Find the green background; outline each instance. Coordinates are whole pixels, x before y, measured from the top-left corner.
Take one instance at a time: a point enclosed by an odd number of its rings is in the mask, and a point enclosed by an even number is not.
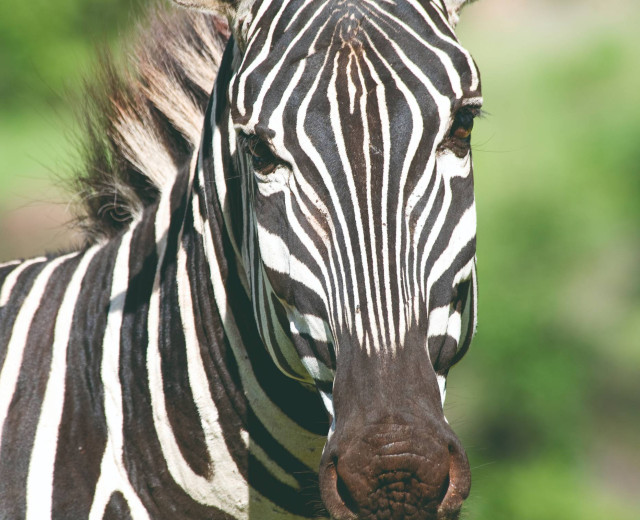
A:
[[[478,219],[478,255],[480,280],[479,331],[470,353],[449,377],[447,415],[467,447],[475,480],[464,518],[471,520],[639,520],[640,512],[640,134],[640,3],[636,0],[481,0],[464,11],[459,29],[460,40],[472,52],[482,71],[487,116],[478,122],[474,134]],[[62,224],[72,219],[73,205],[60,187],[77,161],[72,112],[82,106],[81,79],[91,75],[96,49],[105,43],[116,49],[130,38],[142,4],[134,0],[35,0],[0,3],[0,260],[66,247],[78,240]]]

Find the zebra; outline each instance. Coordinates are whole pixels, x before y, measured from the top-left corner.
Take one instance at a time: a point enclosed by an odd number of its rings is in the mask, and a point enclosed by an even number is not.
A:
[[[476,220],[470,135],[482,104],[479,69],[453,33],[463,0],[174,0],[192,10],[159,19],[143,37],[137,56],[137,75],[122,78],[107,65],[93,115],[87,118],[87,172],[76,181],[85,209],[86,244],[77,251],[0,264],[0,518],[254,519],[300,519],[304,518],[442,520],[457,518],[471,487],[467,454],[443,415],[447,373],[467,351],[476,328]]]

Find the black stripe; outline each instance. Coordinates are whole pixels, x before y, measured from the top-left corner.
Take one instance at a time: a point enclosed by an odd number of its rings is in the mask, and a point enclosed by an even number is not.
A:
[[[12,290],[9,298],[5,306],[0,307],[0,368],[4,363],[5,357],[15,321],[18,315],[25,298],[27,297],[37,277],[47,264],[46,262],[40,262],[26,268],[19,276]],[[3,275],[8,275],[9,271],[3,271]],[[6,282],[6,278],[1,281]]]
[[[209,518],[216,520],[229,520],[228,515],[197,503],[176,484],[171,477],[156,435],[151,410],[151,399],[148,386],[147,357],[148,334],[147,329],[149,305],[158,259],[156,252],[153,215],[147,215],[136,229],[132,238],[132,252],[129,263],[130,279],[125,303],[121,337],[120,377],[122,386],[124,430],[124,465],[133,488],[154,520],[194,519]],[[161,318],[171,320],[171,316]]]
[[[189,382],[187,363],[186,343],[178,304],[179,300],[177,281],[177,270],[178,240],[187,207],[184,184],[178,183],[174,188],[173,197],[175,208],[171,213],[171,218],[164,261],[161,270],[161,282],[159,347],[161,358],[164,394],[167,405],[167,412],[170,423],[183,456],[193,471],[200,476],[209,476],[211,464],[198,412]]]
[[[103,520],[131,520],[132,518],[128,504],[121,492],[114,492],[111,496],[104,512]],[[73,517],[77,519],[86,517]]]
[[[26,508],[26,485],[33,446],[49,375],[56,318],[68,284],[79,261],[78,256],[59,265],[49,279],[40,306],[36,312],[28,335],[19,376],[16,387],[3,428],[2,446],[0,450],[0,510],[5,518],[20,518],[24,516]]]
[[[102,351],[110,345],[102,345],[107,321],[114,266],[121,240],[116,238],[96,254],[87,269],[78,297],[68,344],[64,407],[58,437],[58,450],[56,454],[52,508],[52,518],[88,518],[98,478],[107,435],[104,406],[104,394],[101,377]]]

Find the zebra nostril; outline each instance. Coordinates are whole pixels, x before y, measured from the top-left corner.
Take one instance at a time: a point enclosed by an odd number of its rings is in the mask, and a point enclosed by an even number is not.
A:
[[[451,478],[450,473],[443,482],[440,495],[438,498],[441,503],[444,499],[448,491],[451,486]]]
[[[356,502],[343,478],[339,475],[337,467],[338,462],[337,457],[332,457],[330,461],[325,464],[320,474],[320,486],[324,504],[330,514],[331,518],[337,520],[355,520],[358,518]]]
[[[468,461],[466,454],[459,444],[454,441],[449,443],[448,449],[450,460],[450,469],[446,480],[446,484],[443,488],[445,492],[438,510],[438,518],[442,518],[446,520],[459,518],[461,508],[464,500],[468,497],[471,483],[470,472]]]
[[[345,507],[352,513],[357,516],[358,512],[358,506],[356,502],[348,488],[345,482],[337,471],[337,463],[336,465],[336,487],[338,495],[342,501]]]

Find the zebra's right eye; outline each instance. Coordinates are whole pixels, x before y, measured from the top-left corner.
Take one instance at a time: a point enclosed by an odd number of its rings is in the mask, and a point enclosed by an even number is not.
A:
[[[279,159],[274,155],[269,145],[255,134],[246,134],[242,133],[240,137],[241,144],[244,149],[251,157],[252,166],[256,173],[263,175],[268,175],[274,171],[280,163]]]

